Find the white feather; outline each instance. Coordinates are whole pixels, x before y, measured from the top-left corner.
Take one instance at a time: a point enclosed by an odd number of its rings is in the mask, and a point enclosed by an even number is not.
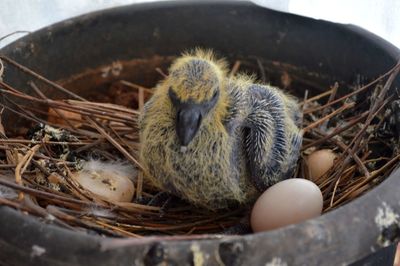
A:
[[[18,194],[16,192],[14,189],[1,185],[0,186],[0,196],[1,198],[12,199],[16,198]]]
[[[125,176],[129,177],[133,182],[137,176],[137,172],[135,168],[129,162],[119,161],[109,161],[105,162],[93,159],[91,159],[83,163],[81,171],[84,172],[91,173],[96,172],[98,173],[103,172],[113,174],[120,176]]]
[[[105,209],[104,208],[93,205],[93,206],[86,208],[86,212],[90,215],[92,216],[108,218],[112,218],[116,217],[115,212],[114,214],[111,210]]]

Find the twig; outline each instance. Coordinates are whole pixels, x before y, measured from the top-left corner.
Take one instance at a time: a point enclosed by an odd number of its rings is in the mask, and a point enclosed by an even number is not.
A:
[[[54,141],[47,141],[49,140],[39,141],[30,140],[20,139],[14,139],[10,138],[8,139],[0,139],[0,143],[4,143],[21,144],[48,144],[65,145],[78,146],[82,146],[92,143],[90,142],[80,142]]]
[[[385,97],[393,82],[400,70],[400,62],[394,70],[390,75],[381,91],[380,92],[377,98],[370,108],[369,113],[363,127],[362,128],[353,139],[348,146],[348,150],[352,145],[351,152],[344,160],[342,164],[341,163],[337,172],[336,172],[334,180],[337,180],[343,171],[346,166],[351,160],[351,154],[357,154],[359,150],[359,145],[362,139],[362,137],[365,133],[372,120],[383,108],[388,103],[389,99],[385,100],[384,96]],[[332,184],[326,193],[328,194],[334,183]]]
[[[169,76],[163,72],[161,68],[158,67],[154,69],[164,78],[165,78]]]
[[[367,169],[358,156],[358,155],[349,150],[347,145],[346,145],[340,141],[334,138],[330,138],[330,141],[334,142],[335,144],[336,145],[340,147],[343,151],[343,152],[347,152],[356,163],[360,171],[368,178],[370,175],[369,171]],[[316,130],[319,134],[325,137],[326,135],[322,132],[318,130]]]
[[[334,86],[331,89],[331,94],[329,96],[328,100],[326,104],[328,104],[333,101],[336,96],[337,91],[339,86],[338,82],[335,82]],[[322,110],[322,116],[325,116],[328,112],[329,111],[328,108],[326,108]]]
[[[357,94],[358,94],[368,88],[380,81],[387,76],[398,72],[400,67],[400,63],[397,63],[393,68],[386,73],[382,75],[378,78],[372,81],[366,85],[342,97],[322,106],[317,107],[317,108],[306,110],[305,113],[306,114],[312,113],[326,108],[327,107],[347,99]]]
[[[0,59],[12,65],[22,71],[42,81],[56,89],[65,93],[75,98],[83,101],[87,101],[82,97],[77,95],[57,84],[47,79],[33,71],[26,67],[21,65],[13,60],[5,56],[0,55]]]
[[[354,107],[355,103],[353,101],[352,103],[346,104],[343,105],[343,106],[327,115],[319,120],[314,122],[310,124],[306,127],[301,130],[304,132],[306,132],[324,122],[336,115],[350,108]]]
[[[260,59],[258,58],[256,59],[257,63],[261,77],[262,84],[263,83],[267,82],[266,81],[266,76],[264,67]]]
[[[69,127],[76,130],[76,127],[66,118],[64,114],[60,112],[57,108],[53,108],[53,109],[59,117],[60,117],[66,122]],[[47,101],[48,100],[49,100],[40,90],[34,83],[35,82],[30,81],[28,84],[30,85],[41,98]]]
[[[368,113],[369,112],[365,112],[362,114],[357,118],[348,123],[346,126],[340,127],[335,130],[331,133],[315,141],[305,145],[303,145],[302,149],[305,150],[313,146],[315,146],[326,141],[343,132],[354,126],[366,117],[367,117]]]
[[[236,60],[229,74],[230,77],[233,77],[238,71],[240,67],[241,63],[241,62],[242,61]]]
[[[2,81],[2,77],[4,73],[4,65],[1,59],[0,61],[0,81]]]
[[[116,141],[102,128],[92,119],[89,117],[87,117],[88,120],[93,127],[102,135],[116,148],[129,160],[132,162],[142,170],[143,170],[143,168],[139,162],[129,153]]]
[[[41,145],[38,144],[31,148],[22,158],[18,163],[15,169],[15,180],[18,185],[22,185],[22,175],[25,171],[33,156],[37,151],[40,147]],[[20,192],[19,195],[19,200],[22,200],[24,196],[22,192]]]
[[[136,200],[137,198],[138,200],[142,198],[143,181],[143,170],[139,171],[137,178],[136,196]]]
[[[134,83],[129,81],[123,80],[121,80],[120,83],[129,87],[130,87],[134,88],[138,90],[141,89],[147,93],[152,94],[153,94],[153,90],[140,85]]]
[[[332,94],[333,89],[329,89],[331,90],[328,90],[324,92],[310,98],[307,98],[303,99],[303,100],[300,104],[300,105],[304,105],[303,106],[308,103],[314,102],[320,99],[330,95]],[[304,110],[306,109],[305,107]],[[308,91],[307,89],[306,91]]]
[[[352,188],[352,189],[345,193],[340,199],[336,200],[334,204],[330,207],[333,207],[344,201],[344,199],[350,195],[353,192],[358,189],[362,186],[366,184],[383,172],[388,168],[395,164],[395,163],[400,161],[400,154],[396,156],[388,162],[378,170],[372,172],[370,177],[369,178],[365,178],[357,185],[353,187]]]

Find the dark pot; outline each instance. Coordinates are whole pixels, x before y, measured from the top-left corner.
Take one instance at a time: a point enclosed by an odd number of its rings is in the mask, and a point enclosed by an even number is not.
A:
[[[338,80],[346,84],[352,84],[360,73],[365,80],[370,80],[389,70],[399,58],[399,50],[384,40],[366,31],[351,25],[337,24],[269,10],[244,2],[210,1],[192,2],[169,2],[135,5],[96,12],[59,23],[29,35],[3,48],[0,52],[31,68],[52,80],[61,80],[86,70],[109,64],[116,60],[129,60],[135,58],[148,58],[154,55],[167,56],[176,55],[185,49],[197,46],[209,47],[230,58],[249,56],[265,60],[282,62],[295,67],[311,80],[318,79],[314,74],[319,72],[321,86],[327,86]],[[381,184],[361,197],[346,205],[315,219],[270,232],[206,240],[172,241],[167,240],[155,242],[150,238],[142,240],[119,240],[76,233],[43,222],[7,207],[0,207],[0,265],[154,265],[164,261],[171,265],[264,265],[269,262],[282,262],[274,265],[336,265],[353,263],[381,248],[377,241],[383,232],[374,220],[379,211],[389,209],[400,215],[400,171],[397,170]],[[27,82],[10,69],[6,77],[7,81],[23,88]],[[40,255],[33,253],[34,246],[42,247],[46,251]],[[400,80],[396,79],[395,86],[400,87]]]

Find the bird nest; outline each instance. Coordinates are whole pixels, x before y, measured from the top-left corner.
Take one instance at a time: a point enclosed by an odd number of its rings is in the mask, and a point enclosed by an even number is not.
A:
[[[180,238],[194,238],[198,235],[217,234],[234,225],[246,214],[246,208],[226,209],[213,212],[192,206],[187,202],[176,200],[167,208],[150,204],[159,192],[146,182],[138,157],[139,141],[137,121],[145,102],[152,94],[152,89],[132,83],[118,76],[122,66],[117,63],[90,74],[113,79],[112,84],[102,88],[94,79],[86,86],[93,88],[98,86],[100,91],[88,100],[57,84],[6,57],[0,56],[0,86],[2,97],[2,117],[7,117],[0,126],[0,205],[5,205],[41,218],[45,221],[79,232],[95,232],[102,235],[121,237],[140,237],[148,235],[184,235]],[[311,97],[306,90],[299,100],[304,114],[303,129],[304,137],[302,151],[295,177],[311,179],[305,158],[315,149],[328,148],[334,150],[337,156],[334,166],[324,175],[313,181],[321,188],[324,200],[323,212],[327,212],[351,201],[376,186],[389,175],[397,165],[400,159],[398,147],[399,131],[391,121],[395,108],[390,108],[396,95],[391,94],[389,89],[400,68],[399,64],[369,84],[352,86],[344,95],[338,84]],[[135,189],[133,202],[116,202],[105,199],[85,189],[71,177],[76,170],[79,160],[87,160],[94,157],[104,161],[126,161],[137,169],[133,178]],[[8,69],[13,69],[14,74],[29,79],[29,89],[22,90],[6,82]],[[297,80],[296,76],[281,71],[281,83],[287,87]],[[266,80],[264,65],[257,60],[261,80]],[[243,62],[235,61],[230,74],[235,75]],[[154,64],[152,70],[158,71],[160,80],[166,74]],[[22,126],[15,127],[9,118],[23,121]],[[78,78],[72,83],[63,82],[68,86],[76,86]]]

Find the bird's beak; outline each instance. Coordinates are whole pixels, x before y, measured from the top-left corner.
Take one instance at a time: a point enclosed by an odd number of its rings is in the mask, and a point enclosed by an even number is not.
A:
[[[200,126],[202,120],[202,116],[201,111],[197,108],[185,108],[177,111],[176,126],[176,130],[179,141],[182,146],[187,146],[192,140],[195,136]]]

